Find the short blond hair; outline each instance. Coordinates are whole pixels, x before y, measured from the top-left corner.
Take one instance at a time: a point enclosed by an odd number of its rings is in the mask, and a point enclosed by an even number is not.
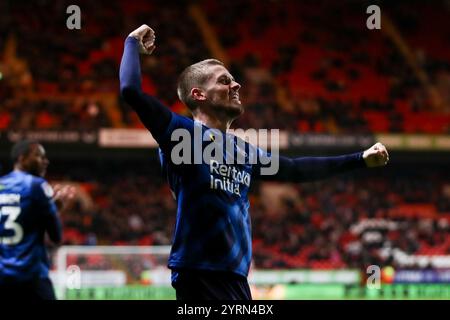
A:
[[[219,65],[224,67],[224,65],[221,61],[214,59],[207,59],[189,66],[181,73],[178,80],[177,89],[177,93],[180,100],[192,111],[196,109],[197,105],[194,99],[192,98],[191,93],[192,88],[197,87],[201,87],[208,81],[212,74],[207,72],[207,67]]]

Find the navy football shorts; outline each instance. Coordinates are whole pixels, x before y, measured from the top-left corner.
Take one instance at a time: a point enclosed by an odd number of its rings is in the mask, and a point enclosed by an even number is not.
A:
[[[252,300],[250,288],[247,280],[245,277],[229,272],[198,270],[177,269],[178,275],[177,279],[172,284],[176,291],[176,296],[177,300]]]

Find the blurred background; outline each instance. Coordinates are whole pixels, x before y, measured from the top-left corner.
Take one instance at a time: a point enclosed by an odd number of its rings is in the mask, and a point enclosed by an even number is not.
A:
[[[330,155],[360,151],[379,141],[387,145],[391,160],[387,167],[354,172],[320,182],[299,184],[253,183],[251,197],[254,260],[250,277],[254,298],[264,299],[450,299],[450,10],[450,1],[290,1],[286,0],[182,1],[19,1],[0,1],[0,173],[5,174],[12,168],[8,158],[11,145],[22,138],[38,139],[45,145],[51,163],[48,172],[48,181],[70,183],[79,190],[75,206],[62,214],[64,225],[64,246],[50,250],[54,259],[52,276],[62,299],[173,299],[166,261],[175,221],[176,205],[160,171],[155,142],[130,108],[120,99],[118,75],[124,40],[131,31],[145,22],[156,31],[157,47],[153,55],[142,59],[143,90],[159,98],[176,113],[190,115],[176,96],[176,78],[187,65],[212,57],[223,60],[241,86],[240,96],[247,109],[233,128],[281,129],[280,154],[295,156]],[[366,28],[367,7],[373,4],[381,7],[381,30]],[[77,4],[81,11],[81,29],[68,30],[66,7]],[[67,284],[68,266],[77,266],[81,272],[81,290]],[[366,270],[371,265],[379,266],[374,272]]]

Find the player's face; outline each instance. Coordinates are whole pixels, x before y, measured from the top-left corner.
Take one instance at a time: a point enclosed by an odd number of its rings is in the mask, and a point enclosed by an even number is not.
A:
[[[44,177],[46,173],[47,168],[49,164],[49,161],[46,155],[45,150],[42,145],[38,144],[33,144],[30,146],[30,150],[28,154],[24,156],[22,164],[23,168],[28,172],[34,175]]]
[[[232,116],[239,116],[243,111],[243,107],[239,98],[239,91],[241,84],[237,83],[227,69],[222,66],[218,65],[216,66],[211,66],[209,71],[212,75],[205,86],[205,93],[208,103],[214,108],[223,111]]]

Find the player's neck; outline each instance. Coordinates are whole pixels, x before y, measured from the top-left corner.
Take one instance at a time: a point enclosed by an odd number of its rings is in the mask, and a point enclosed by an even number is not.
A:
[[[14,171],[19,171],[26,172],[26,171],[23,167],[23,166],[17,163],[17,164],[14,165]]]
[[[219,117],[208,114],[202,112],[198,112],[193,115],[194,120],[197,121],[210,128],[217,129],[222,130],[220,131],[226,132],[230,127],[233,120],[233,119],[224,119],[223,117]]]
[[[18,163],[14,165],[14,171],[19,171],[30,174],[36,175],[38,175],[34,173],[30,170],[26,168],[26,167],[19,163]]]

